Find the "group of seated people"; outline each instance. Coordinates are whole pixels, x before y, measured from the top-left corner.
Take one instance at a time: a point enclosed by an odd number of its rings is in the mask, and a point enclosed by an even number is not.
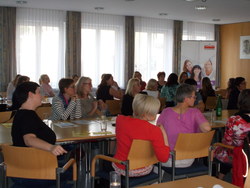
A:
[[[52,120],[67,120],[85,117],[93,117],[98,115],[98,112],[107,111],[109,107],[105,104],[105,100],[122,99],[121,115],[116,118],[116,137],[117,145],[114,157],[120,160],[127,160],[128,155],[133,139],[150,140],[155,150],[157,158],[162,162],[164,166],[171,167],[171,158],[169,158],[169,152],[173,150],[179,133],[190,133],[207,132],[211,130],[211,126],[202,113],[200,102],[203,102],[207,96],[215,94],[211,91],[205,92],[212,88],[211,83],[209,85],[209,79],[203,78],[202,84],[208,88],[197,91],[195,80],[187,78],[180,85],[178,82],[178,76],[174,73],[169,75],[167,82],[164,82],[165,73],[161,71],[158,75],[159,81],[151,78],[147,84],[142,81],[140,72],[135,72],[134,76],[128,82],[125,94],[121,90],[111,74],[103,74],[101,82],[97,89],[96,100],[91,94],[92,86],[91,79],[87,77],[81,77],[75,80],[68,78],[62,78],[59,82],[59,94],[55,95],[50,87],[46,86],[42,88],[43,85],[49,84],[49,79],[48,74],[40,78],[40,85],[34,82],[27,81],[17,84],[13,82],[15,89],[12,96],[12,110],[16,110],[11,133],[14,146],[27,147],[33,147],[48,151],[57,156],[63,155],[70,151],[59,145],[55,145],[56,139],[55,133],[36,115],[35,109],[41,105],[42,97],[41,93],[46,93],[53,97],[52,104]],[[239,112],[230,118],[226,125],[226,131],[223,140],[224,143],[235,146],[241,146],[250,128],[250,89],[244,89],[240,91],[238,103],[239,107]],[[221,162],[231,164],[231,154],[221,148],[216,148],[216,156]],[[159,113],[160,103],[158,96],[166,96],[172,100],[167,102],[168,106],[160,113],[156,126],[148,122],[155,120],[158,113]],[[153,166],[149,166],[140,169],[132,170],[128,173],[132,177],[142,176],[151,172]],[[193,163],[193,159],[176,161],[176,167],[181,168],[188,167]],[[124,166],[114,163],[113,162],[112,169],[124,176]],[[196,105],[197,108],[192,108]]]

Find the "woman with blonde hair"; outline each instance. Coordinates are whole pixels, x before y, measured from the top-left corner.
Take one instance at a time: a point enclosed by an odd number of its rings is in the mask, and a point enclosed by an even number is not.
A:
[[[76,85],[76,92],[81,102],[81,105],[82,117],[92,117],[97,115],[101,112],[100,111],[106,110],[106,108],[107,108],[105,104],[102,100],[98,100],[98,101],[91,95],[92,87],[92,80],[88,77],[80,77],[77,82]]]
[[[143,91],[147,93],[147,95],[152,96],[155,98],[159,98],[159,91],[157,90],[158,88],[157,80],[153,79],[150,79],[147,84],[146,87],[145,91],[144,89]]]
[[[47,97],[54,97],[55,95],[51,86],[49,83],[50,83],[50,79],[48,75],[47,74],[43,74],[40,76],[39,83],[40,83],[41,95]]]
[[[142,94],[137,94],[134,98],[132,105],[133,111],[133,117],[127,116],[119,115],[116,120],[116,131],[117,149],[114,158],[124,161],[128,160],[128,154],[132,143],[134,139],[138,139],[151,141],[153,147],[156,155],[159,161],[164,162],[168,161],[169,153],[169,149],[167,140],[167,136],[162,126],[158,127],[148,122],[155,120],[155,119],[160,107],[160,103],[159,100],[153,97]],[[152,170],[154,166],[150,165],[139,169],[129,170],[129,177],[136,177],[143,176],[149,174]],[[115,163],[111,163],[116,172],[122,175],[125,175],[124,165],[122,165]]]
[[[139,93],[140,91],[141,86],[140,85],[140,80],[136,78],[131,78],[128,82],[127,88],[124,96],[123,97],[122,102],[121,113],[124,115],[132,115],[133,113],[132,105],[135,95]]]
[[[7,89],[7,98],[8,100],[12,100],[12,98],[13,92],[14,92],[17,85],[18,80],[21,75],[19,74],[17,74],[14,79],[15,80],[13,80],[8,84]]]
[[[183,72],[186,72],[188,74],[188,78],[192,77],[191,76],[193,66],[191,61],[187,59],[184,61],[183,68]]]

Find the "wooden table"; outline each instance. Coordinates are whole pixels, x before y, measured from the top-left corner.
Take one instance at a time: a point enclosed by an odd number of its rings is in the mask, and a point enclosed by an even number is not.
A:
[[[168,188],[166,187],[173,188],[213,188],[214,185],[220,185],[224,188],[238,188],[238,187],[229,183],[216,178],[208,175],[203,175],[205,176],[201,176],[190,178],[184,179],[168,182],[157,184],[153,184],[148,186],[144,186],[140,188]]]

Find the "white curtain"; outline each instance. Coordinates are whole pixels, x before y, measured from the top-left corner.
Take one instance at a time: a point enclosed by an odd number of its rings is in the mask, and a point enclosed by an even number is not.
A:
[[[22,8],[17,8],[17,29],[16,33],[17,53],[17,72],[20,74],[25,75],[30,77],[32,81],[38,82],[38,80],[41,74],[47,74],[50,78],[52,87],[57,88],[59,79],[65,76],[65,31],[66,13],[65,11],[49,10],[38,9]]]
[[[143,80],[147,82],[149,79],[153,78],[157,79],[157,73],[163,71],[166,73],[166,77],[172,72],[173,58],[173,20],[151,18],[135,17],[135,65],[134,70],[141,72]]]
[[[125,44],[124,43],[125,33],[124,35],[125,16],[120,16],[110,15],[90,13],[82,13],[82,55],[81,53],[82,61],[81,69],[82,76],[87,76],[91,78],[94,87],[98,86],[101,80],[101,75],[104,73],[111,73],[113,76],[115,81],[117,81],[120,87],[124,87],[124,48]]]
[[[195,22],[183,22],[183,35],[182,39],[185,40],[215,40],[215,33],[214,28],[215,28],[214,24],[195,23],[193,23]]]

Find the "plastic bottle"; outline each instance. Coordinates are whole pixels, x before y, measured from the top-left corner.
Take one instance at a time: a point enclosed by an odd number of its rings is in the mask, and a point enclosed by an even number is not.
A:
[[[218,95],[216,109],[216,115],[217,117],[221,117],[222,115],[222,104],[221,95]]]

